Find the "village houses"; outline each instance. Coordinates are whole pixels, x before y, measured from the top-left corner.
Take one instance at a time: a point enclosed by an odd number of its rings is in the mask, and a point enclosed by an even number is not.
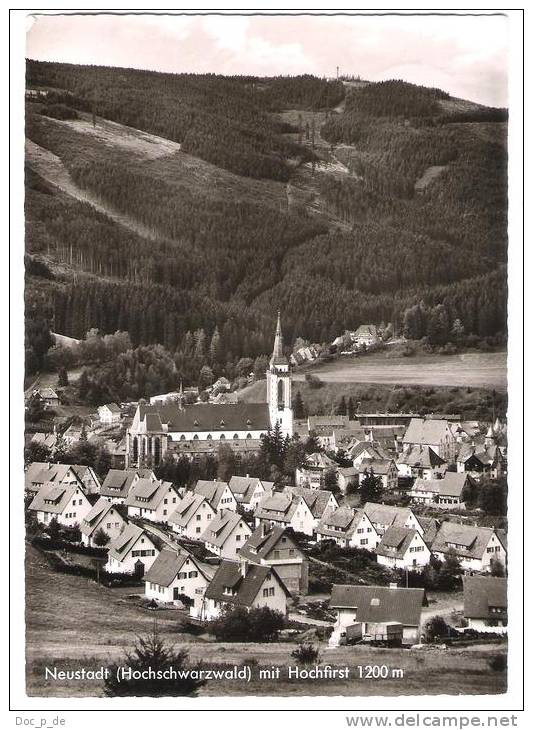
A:
[[[471,575],[467,574],[463,576],[464,617],[467,622],[468,627],[482,633],[492,633],[503,634],[507,633],[508,616],[507,611],[507,579],[502,577]]]
[[[274,492],[265,496],[254,513],[256,527],[265,521],[272,526],[287,527],[291,527],[297,532],[301,532],[312,537],[315,524],[315,518],[306,503],[303,497],[293,494],[285,492]]]
[[[456,455],[456,441],[452,432],[448,421],[443,419],[419,418],[411,418],[403,439],[403,445],[404,451],[408,451],[410,447],[415,446],[421,447],[426,446],[430,447],[439,457],[448,463],[454,463]]]
[[[397,490],[398,486],[398,470],[393,459],[363,459],[356,468],[359,484],[369,475],[373,475],[380,479],[382,485],[384,490],[389,491]]]
[[[273,482],[262,480],[261,479],[247,476],[232,476],[229,482],[229,486],[234,496],[238,506],[245,512],[254,512],[266,493],[271,493],[274,487]]]
[[[155,482],[157,478],[151,469],[127,469],[123,470],[117,469],[110,469],[108,472],[100,490],[100,495],[115,504],[123,504],[126,500],[133,485],[141,479],[146,479]]]
[[[437,559],[444,561],[446,556],[453,555],[459,560],[461,567],[465,570],[480,572],[490,571],[491,567],[496,561],[505,569],[507,562],[507,551],[503,531],[488,527],[480,527],[445,521],[441,525],[432,545],[432,553]]]
[[[115,403],[110,403],[102,406],[98,407],[98,413],[99,419],[101,424],[107,426],[121,424],[121,410],[119,406]]]
[[[375,528],[363,509],[354,509],[344,505],[336,510],[325,515],[316,528],[316,535],[317,541],[326,540],[333,540],[341,547],[347,547],[365,549],[371,551],[375,550],[380,541],[380,537]]]
[[[404,478],[418,478],[430,480],[440,478],[446,473],[447,467],[446,461],[439,456],[431,447],[427,446],[412,445],[407,448],[400,455],[397,460],[398,476]]]
[[[47,483],[77,485],[81,486],[85,494],[97,494],[100,490],[100,482],[92,467],[82,465],[78,465],[51,463],[45,463],[39,468],[30,465],[26,471],[25,480],[25,490],[30,493],[37,493],[43,485]]]
[[[363,507],[364,511],[377,531],[378,535],[382,536],[390,526],[414,529],[423,534],[423,529],[417,517],[408,507],[400,507],[378,503],[366,502]]]
[[[283,527],[271,527],[263,522],[248,539],[239,554],[239,558],[248,562],[275,568],[277,574],[292,595],[305,595],[308,590],[308,560],[298,546],[296,542]]]
[[[314,528],[322,518],[328,513],[338,509],[339,505],[335,496],[330,490],[322,490],[310,489],[303,487],[297,487],[287,486],[284,490],[286,493],[299,496],[303,498],[314,518]]]
[[[116,573],[131,574],[141,578],[151,566],[160,552],[147,532],[133,523],[128,523],[121,533],[109,543],[108,552],[108,559],[104,569],[109,573]]]
[[[124,528],[127,522],[123,515],[119,510],[118,507],[101,496],[84,518],[80,525],[82,543],[89,547],[96,547],[94,540],[95,536],[101,529],[110,539],[110,541],[114,540]]]
[[[431,552],[421,535],[416,529],[401,527],[390,526],[384,533],[376,550],[378,564],[394,569],[419,571],[424,566],[430,562]]]
[[[236,561],[243,546],[252,533],[251,529],[241,515],[231,510],[224,510],[211,520],[209,525],[199,539],[204,543],[207,550],[223,558]]]
[[[183,535],[192,539],[200,540],[201,536],[207,529],[216,516],[216,512],[209,502],[204,496],[187,491],[170,516],[168,520],[173,530],[179,535]]]
[[[34,513],[37,520],[47,526],[54,518],[57,523],[66,527],[73,527],[80,524],[90,510],[92,506],[81,484],[58,482],[46,482],[35,495],[29,506],[29,510]]]
[[[152,599],[162,603],[188,605],[192,616],[200,615],[205,591],[214,573],[214,567],[206,565],[197,560],[193,555],[182,549],[178,551],[164,547],[144,576],[146,598]]]
[[[235,512],[237,509],[237,501],[228,483],[215,480],[198,480],[194,488],[194,493],[205,497],[216,511],[223,510],[230,510]]]
[[[171,482],[160,481],[147,478],[140,478],[133,484],[124,503],[127,508],[128,516],[144,518],[156,522],[167,522],[171,513],[175,510],[177,503],[181,501],[176,489]]]
[[[354,633],[364,640],[382,640],[394,635],[400,644],[412,645],[419,642],[422,606],[426,604],[425,591],[421,588],[399,588],[395,582],[387,586],[333,585],[329,607],[336,612],[337,618],[329,642],[330,647],[345,643],[352,629],[357,629]]]
[[[284,583],[278,576],[275,569],[264,565],[260,565],[243,561],[239,563],[223,560],[217,570],[205,592],[200,618],[207,620],[212,620],[218,617],[226,608],[237,607],[242,607],[247,609],[267,607],[287,615],[287,600],[289,593]]]
[[[417,504],[430,505],[437,507],[446,508],[465,509],[465,493],[470,485],[470,478],[466,473],[446,472],[442,479],[429,480],[418,478],[415,481],[409,493],[412,500]]]
[[[295,480],[296,486],[306,487],[310,489],[321,489],[324,485],[325,472],[328,470],[336,470],[339,464],[325,454],[317,452],[307,456],[306,462],[303,466],[299,467],[295,470]]]

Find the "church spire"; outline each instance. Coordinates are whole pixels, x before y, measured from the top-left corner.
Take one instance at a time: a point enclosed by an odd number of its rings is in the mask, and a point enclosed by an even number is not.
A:
[[[281,327],[281,320],[280,311],[278,311],[277,323],[273,350],[271,360],[271,364],[287,361],[283,353],[283,337]]]

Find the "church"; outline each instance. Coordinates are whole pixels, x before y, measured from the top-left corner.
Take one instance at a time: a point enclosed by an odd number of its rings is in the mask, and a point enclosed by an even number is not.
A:
[[[292,414],[290,364],[283,352],[283,339],[279,311],[278,316],[273,351],[266,374],[267,384],[267,403],[202,403],[186,406],[181,402],[157,404],[139,404],[131,426],[127,431],[126,446],[126,467],[156,466],[167,454],[172,453],[178,458],[184,455],[193,458],[210,454],[215,455],[221,442],[227,443],[238,458],[258,451],[261,444],[261,437],[278,422],[283,435],[293,436],[293,418]]]

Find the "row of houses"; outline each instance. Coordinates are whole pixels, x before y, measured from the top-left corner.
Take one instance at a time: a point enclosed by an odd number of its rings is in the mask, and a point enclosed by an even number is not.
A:
[[[80,525],[84,545],[94,545],[95,534],[102,530],[109,538],[106,570],[111,573],[132,573],[144,578],[146,596],[157,601],[188,606],[192,616],[204,620],[216,618],[228,605],[251,607],[268,606],[285,613],[289,596],[306,593],[308,582],[307,560],[289,527],[297,529],[302,518],[312,525],[317,540],[333,539],[341,545],[365,547],[376,552],[378,563],[418,570],[432,554],[442,559],[453,550],[464,567],[472,571],[489,569],[493,558],[505,563],[506,550],[503,535],[488,528],[477,528],[418,517],[408,509],[368,503],[358,511],[339,506],[331,492],[293,487],[277,492],[250,478],[240,477],[231,489],[231,483],[199,481],[193,492],[179,493],[170,483],[158,480],[149,472],[108,475],[97,501],[92,504],[83,481],[92,483],[91,469],[74,465],[46,465],[46,475],[32,465],[31,487],[50,477],[33,495],[30,508],[45,525],[54,517],[66,526]],[[209,552],[221,558],[218,567],[197,559],[180,537],[192,538],[202,543]],[[177,536],[174,540],[164,540],[145,523],[137,524],[140,517],[149,522],[167,522]],[[248,512],[255,522],[255,528],[238,511],[237,493],[245,500]],[[331,608],[338,609],[334,592]],[[334,634],[338,635],[343,625],[341,621]]]
[[[74,465],[32,465],[27,470],[27,491],[34,496],[29,507],[45,525],[53,518],[66,526],[89,523],[82,531],[85,543],[92,546],[95,533],[103,525],[94,518],[109,513],[109,505],[122,505],[124,516],[165,524],[178,536],[202,542],[210,552],[223,558],[235,559],[252,532],[249,523],[292,530],[318,540],[334,540],[340,547],[356,547],[376,552],[379,563],[394,568],[418,570],[429,562],[431,554],[442,561],[451,551],[457,554],[464,568],[479,571],[488,570],[495,559],[506,565],[505,539],[502,531],[417,516],[410,508],[370,503],[356,509],[339,503],[332,491],[289,486],[277,491],[272,483],[249,477],[232,477],[229,482],[199,480],[192,491],[176,489],[172,483],[158,480],[151,470],[110,470],[101,487],[91,468]],[[442,479],[433,481],[417,479],[410,494],[415,502],[451,507],[460,506],[467,478],[465,474],[449,473]],[[123,526],[119,518],[111,515],[106,524],[119,531]],[[101,497],[93,507],[89,494]],[[251,519],[243,519],[247,512]]]
[[[432,555],[440,561],[451,555],[456,556],[463,569],[480,572],[489,571],[496,560],[505,568],[507,560],[506,534],[501,530],[489,527],[482,527],[418,516],[408,508],[368,502],[359,509],[343,506],[325,515],[318,525],[315,532],[317,540],[333,540],[340,546],[366,549],[376,553],[378,563],[393,569],[419,570],[428,564]]]

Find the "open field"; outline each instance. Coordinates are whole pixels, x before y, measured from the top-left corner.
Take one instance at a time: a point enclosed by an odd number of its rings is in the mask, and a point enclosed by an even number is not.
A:
[[[487,388],[505,391],[507,387],[507,352],[483,352],[452,355],[414,355],[410,357],[397,357],[385,358],[382,353],[358,358],[344,357],[333,362],[310,368],[309,371],[325,382],[382,383],[405,385],[444,386]],[[305,372],[294,372],[293,381],[304,381]]]
[[[331,648],[321,645],[321,666],[329,664],[337,668],[350,667],[350,679],[287,680],[287,666],[295,666],[290,656],[295,644],[277,643],[267,644],[217,643],[205,635],[194,637],[181,631],[182,619],[178,611],[157,611],[158,629],[165,640],[180,647],[186,645],[191,663],[202,662],[211,666],[252,664],[253,678],[250,683],[228,680],[213,681],[201,689],[202,695],[358,695],[465,694],[497,694],[505,691],[505,675],[488,668],[488,658],[503,651],[495,645],[465,649],[413,651],[347,647]],[[45,680],[44,667],[62,669],[96,669],[120,658],[124,647],[129,647],[137,634],[151,631],[155,614],[132,603],[127,597],[138,589],[108,589],[81,578],[53,572],[42,554],[30,547],[27,552],[26,571],[27,599],[26,612],[27,634],[27,691],[30,696],[104,696],[101,680],[86,680],[73,682]],[[359,678],[357,666],[382,665],[402,670],[403,675],[380,680]],[[259,680],[260,667],[281,666],[280,680]]]
[[[462,418],[487,421],[493,418],[493,413],[501,417],[505,416],[507,409],[507,399],[504,391],[485,388],[438,386],[406,385],[379,383],[340,382],[336,381],[319,383],[319,387],[304,380],[296,381],[293,385],[293,394],[300,392],[307,415],[325,415],[334,413],[341,398],[351,399],[358,413],[394,412],[417,413],[424,415],[440,413],[453,414],[461,414]],[[266,402],[266,380],[260,380],[237,392],[239,399],[245,402]]]

